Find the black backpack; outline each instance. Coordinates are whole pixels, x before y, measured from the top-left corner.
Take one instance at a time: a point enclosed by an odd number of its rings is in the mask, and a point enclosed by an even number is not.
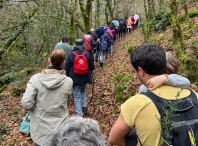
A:
[[[169,125],[171,130],[168,134],[169,136],[162,135],[163,138],[163,142],[162,146],[197,146],[198,144],[198,106],[197,97],[195,93],[191,90],[190,91],[190,95],[184,98],[180,99],[180,100],[176,105],[173,115],[177,115],[178,113],[178,116],[172,116],[170,120],[175,122]],[[152,91],[148,90],[140,94],[142,94],[146,96],[152,100],[158,110],[158,111],[161,116],[162,117],[165,115],[164,110],[169,110],[171,105],[176,101],[174,100],[166,100],[156,95],[152,92]],[[138,139],[140,143],[141,143],[141,139]],[[161,122],[163,122],[163,118],[162,119],[161,117]],[[127,142],[126,140],[126,144],[127,146]],[[129,136],[128,134],[127,137]]]

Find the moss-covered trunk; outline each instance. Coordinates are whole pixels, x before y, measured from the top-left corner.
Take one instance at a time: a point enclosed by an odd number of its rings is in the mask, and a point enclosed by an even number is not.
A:
[[[82,16],[83,17],[84,27],[84,32],[87,32],[85,31],[90,30],[90,20],[91,8],[91,4],[92,0],[87,0],[86,6],[86,10],[83,5],[83,0],[79,0],[80,7]]]
[[[193,28],[193,22],[190,20],[187,7],[187,3],[186,0],[182,0],[183,7],[185,11],[186,21],[187,19],[188,26],[190,29]]]
[[[191,72],[197,71],[198,67],[196,64],[198,64],[198,63],[197,59],[192,58],[194,57],[189,57],[183,53],[183,52],[186,47],[183,36],[183,31],[177,17],[178,4],[176,0],[171,0],[167,2],[169,2],[169,4],[171,11],[171,24],[173,36],[173,45],[174,45],[173,49],[175,52],[177,60],[178,59],[181,66],[181,71],[184,71],[187,75],[189,79],[193,82],[194,82],[198,79],[198,75]]]
[[[74,34],[74,13],[72,13],[74,12],[70,13],[70,18],[69,31],[69,44],[72,45],[74,44],[74,36],[73,38]]]
[[[176,44],[177,44],[179,40],[180,45],[184,48],[181,49],[185,49],[186,47],[184,40],[182,27],[181,27],[180,23],[178,19],[177,13],[178,9],[178,3],[176,0],[172,0],[169,2],[168,0],[171,11],[171,26],[173,34],[173,43]]]

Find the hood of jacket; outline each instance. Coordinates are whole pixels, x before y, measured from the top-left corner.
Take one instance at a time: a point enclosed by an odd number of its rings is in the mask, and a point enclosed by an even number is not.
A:
[[[109,37],[110,36],[105,34],[101,37],[105,38],[105,39]]]
[[[87,34],[86,33],[85,38],[90,38],[92,36]]]
[[[44,69],[41,74],[38,74],[38,78],[43,85],[47,88],[50,89],[54,89],[59,87],[65,82],[66,76],[66,71],[64,70],[48,69]]]

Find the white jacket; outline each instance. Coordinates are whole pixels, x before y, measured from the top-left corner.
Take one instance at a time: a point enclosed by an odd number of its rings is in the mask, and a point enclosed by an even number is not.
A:
[[[31,115],[30,124],[30,133],[31,137],[36,144],[43,146],[49,146],[50,144],[55,131],[62,123],[64,123],[68,116],[68,112],[67,103],[68,97],[71,95],[72,91],[73,82],[71,78],[68,77],[64,74],[66,74],[65,70],[47,69],[46,68],[43,72],[32,76],[27,85],[27,87],[24,95],[21,101],[22,106],[25,110],[32,111]]]

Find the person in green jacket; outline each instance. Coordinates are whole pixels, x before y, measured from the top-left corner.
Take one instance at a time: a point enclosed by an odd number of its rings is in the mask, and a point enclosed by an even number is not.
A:
[[[62,67],[64,70],[65,68],[65,66],[69,53],[73,51],[74,48],[72,48],[74,47],[68,44],[69,42],[69,38],[66,36],[62,36],[61,41],[63,43],[56,48],[54,49],[63,49],[66,55],[65,62],[63,66]]]

